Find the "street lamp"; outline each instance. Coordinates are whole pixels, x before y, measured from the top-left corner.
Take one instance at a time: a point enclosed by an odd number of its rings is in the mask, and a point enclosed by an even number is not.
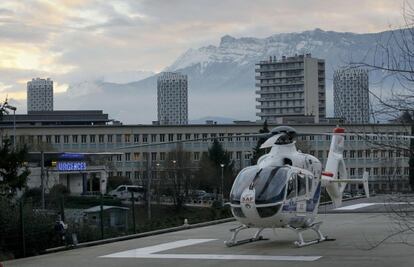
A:
[[[6,103],[4,104],[4,108],[8,109],[13,111],[13,147],[14,151],[16,147],[16,119],[15,115],[16,117],[15,111],[16,113],[17,108],[8,104],[6,100]]]
[[[225,164],[220,164],[221,168],[221,197],[222,205],[224,205],[224,170]]]

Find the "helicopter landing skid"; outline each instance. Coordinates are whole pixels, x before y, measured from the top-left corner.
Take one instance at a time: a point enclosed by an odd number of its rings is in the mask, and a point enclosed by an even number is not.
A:
[[[241,225],[237,227],[229,230],[232,232],[232,237],[228,240],[224,242],[227,247],[231,247],[244,244],[258,241],[262,240],[266,240],[260,234],[264,229],[265,228],[260,228],[254,235],[252,238],[250,238],[242,240],[236,240],[237,234],[241,231],[249,228],[249,227],[245,225]]]
[[[324,241],[328,241],[327,236],[324,236],[320,230],[319,229],[322,222],[318,222],[313,224],[308,227],[304,228],[296,228],[289,226],[289,230],[290,229],[296,232],[298,235],[299,240],[294,242],[294,243],[297,247],[301,247],[316,244]],[[314,240],[308,241],[304,241],[302,234],[302,233],[307,230],[313,230],[318,236],[318,238]]]

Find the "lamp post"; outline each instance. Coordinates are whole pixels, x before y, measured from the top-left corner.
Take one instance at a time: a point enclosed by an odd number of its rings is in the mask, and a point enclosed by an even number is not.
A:
[[[17,109],[15,106],[12,106],[10,105],[6,102],[4,106],[4,108],[6,108],[13,111],[13,148],[15,151],[16,145],[16,116],[15,118],[16,114],[15,113]]]
[[[223,206],[224,204],[224,170],[225,164],[220,164],[221,168],[221,200]]]
[[[174,184],[173,182],[174,190],[174,203],[177,204],[176,201],[178,200],[177,189],[178,185],[177,187],[177,176],[176,165],[177,161],[176,160],[172,160],[174,171]]]

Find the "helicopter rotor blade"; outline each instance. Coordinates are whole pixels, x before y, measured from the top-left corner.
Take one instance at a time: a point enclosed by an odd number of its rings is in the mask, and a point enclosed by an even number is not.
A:
[[[285,133],[282,133],[275,135],[267,139],[260,147],[260,149],[269,148],[267,147],[272,147],[278,139],[282,136],[286,135]]]
[[[200,138],[181,140],[162,142],[157,142],[140,144],[124,146],[111,149],[114,150],[121,150],[125,149],[138,148],[155,146],[159,146],[173,144],[180,144],[192,142],[209,141],[224,139],[241,138],[250,137],[263,138],[267,138],[272,135],[270,134],[272,133],[260,133],[256,134],[249,134],[225,136],[218,136],[214,137]]]
[[[414,136],[404,135],[397,135],[377,134],[369,134],[349,133],[323,133],[319,132],[311,133],[302,133],[304,132],[296,134],[299,136],[323,136],[327,136],[327,135],[331,136],[341,134],[339,135],[350,136],[358,136],[377,137],[384,137],[392,139],[402,138],[405,139],[414,139]]]

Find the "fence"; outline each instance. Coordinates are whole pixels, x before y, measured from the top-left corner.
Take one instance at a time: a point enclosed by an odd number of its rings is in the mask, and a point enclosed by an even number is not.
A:
[[[65,245],[72,246],[79,242],[85,242],[160,229],[182,225],[186,218],[190,224],[230,217],[231,213],[228,208],[206,206],[212,200],[183,199],[183,203],[193,204],[188,206],[168,201],[159,202],[155,199],[149,204],[143,201],[138,201],[133,197],[126,201],[117,200],[103,195],[93,196],[46,195],[43,203],[39,196],[26,193],[23,197],[17,200],[0,197],[0,260],[23,257],[40,254],[49,248]]]

